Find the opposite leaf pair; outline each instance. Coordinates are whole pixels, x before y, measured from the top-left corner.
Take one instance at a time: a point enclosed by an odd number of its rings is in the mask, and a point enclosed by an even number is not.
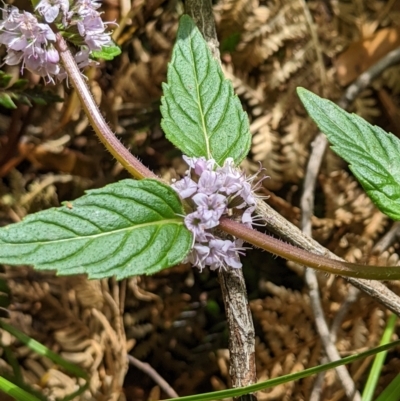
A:
[[[198,192],[200,179],[196,182],[187,177],[176,188],[183,198],[194,195],[193,203],[198,208],[185,218],[181,201],[172,188],[155,180],[126,180],[95,190],[66,206],[41,212],[27,217],[23,222],[0,229],[0,263],[13,264],[33,264],[38,269],[54,269],[63,274],[87,273],[91,278],[102,278],[114,275],[119,279],[139,274],[150,274],[181,262],[195,246],[189,257],[201,268],[208,264],[215,268],[228,266],[241,267],[238,256],[242,243],[216,238],[211,230],[217,226],[219,218],[230,209],[240,210],[242,223],[250,224],[255,204],[250,185],[235,168],[248,153],[251,140],[247,116],[243,111],[229,81],[225,80],[219,65],[212,57],[203,38],[189,17],[182,16],[178,36],[168,74],[168,85],[164,85],[165,95],[162,102],[163,126],[167,136],[178,148],[191,157],[204,159],[187,159],[195,171],[204,165],[208,181],[226,168],[227,173],[211,193]],[[334,150],[351,163],[352,169],[374,201],[391,217],[400,218],[399,206],[396,201],[400,192],[399,185],[395,178],[400,170],[398,158],[400,148],[399,141],[392,135],[370,125],[360,118],[348,114],[329,101],[321,99],[301,88],[298,93],[311,115],[328,135],[335,146]]]

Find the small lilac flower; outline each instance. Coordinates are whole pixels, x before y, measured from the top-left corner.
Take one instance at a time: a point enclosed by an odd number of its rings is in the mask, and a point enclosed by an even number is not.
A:
[[[20,13],[16,7],[12,7],[11,11],[6,19],[0,21],[0,43],[6,45],[9,50],[22,51],[28,48],[41,48],[51,42],[55,42],[55,35],[48,25],[39,23],[35,16],[28,12]],[[3,12],[3,18],[5,13]]]
[[[35,9],[39,14],[43,16],[43,17],[47,23],[53,23],[57,18],[61,10],[62,15],[63,23],[66,26],[66,19],[68,14],[69,6],[69,0],[41,0],[38,4]]]
[[[105,28],[104,24],[101,18],[99,13],[96,11],[92,11],[94,12],[89,13],[82,17],[82,19],[77,22],[77,27],[79,32],[82,37],[85,37],[88,32],[104,32]]]
[[[194,195],[197,191],[197,184],[189,177],[187,176],[180,180],[175,183],[171,186],[178,192],[181,197],[181,198],[185,199]]]
[[[225,196],[218,194],[207,195],[203,193],[198,193],[191,198],[198,206],[197,211],[202,221],[204,229],[209,229],[218,226],[219,220],[222,215],[226,210],[226,205],[227,201]]]
[[[208,239],[209,234],[205,232],[204,220],[202,219],[202,215],[197,211],[196,211],[185,216],[184,222],[187,228],[194,234],[195,240],[195,241],[200,242],[206,242]]]
[[[214,171],[211,171],[205,170],[201,175],[198,182],[198,191],[208,195],[215,193],[219,190],[223,183],[224,179],[224,177]]]
[[[234,268],[241,268],[242,264],[239,257],[239,251],[243,250],[243,248],[238,248],[234,242],[228,240],[224,240],[220,251],[223,255],[224,261],[227,266],[230,266]]]
[[[204,170],[212,171],[213,169],[215,164],[215,160],[213,159],[209,159],[208,161],[205,157],[195,158],[191,158],[183,154],[183,158],[190,168],[193,168],[196,174],[200,177]]]
[[[242,267],[235,243],[229,240],[214,239],[209,241],[210,252],[205,261],[206,264],[209,265],[211,270],[215,270],[221,268],[226,268],[229,266],[234,268],[238,268]]]
[[[98,64],[97,62],[91,59],[90,58],[90,53],[89,49],[85,46],[81,46],[81,50],[78,51],[74,56],[74,58],[79,68],[82,69],[88,66],[89,65],[94,65]]]
[[[54,47],[50,46],[47,50],[46,55],[48,63],[49,62],[53,64],[55,64],[59,63],[60,59],[59,53],[58,52]]]
[[[226,175],[223,184],[220,188],[220,192],[222,192],[226,194],[226,195],[230,195],[238,192],[242,189],[243,185],[243,183],[241,179],[232,175],[227,174],[229,175]]]
[[[218,171],[226,175],[230,175],[239,178],[243,175],[242,174],[235,166],[233,158],[227,158],[224,163],[223,167],[218,168]]]
[[[81,37],[83,38],[84,44],[91,51],[98,51],[105,47],[112,45],[111,34],[105,31],[106,27],[113,22],[103,22],[100,16],[101,14],[96,10],[101,6],[98,2],[90,0],[77,0],[71,9],[70,14],[70,26],[76,26]]]
[[[16,65],[20,63],[23,57],[23,53],[14,51],[12,50],[8,50],[7,55],[4,61],[7,65]]]
[[[40,0],[35,8],[36,13],[47,23],[40,23],[35,15],[28,12],[21,13],[17,8],[12,6],[2,10],[2,18],[0,22],[0,44],[4,44],[7,48],[7,54],[4,62],[12,66],[22,62],[21,69],[27,68],[34,73],[44,77],[47,82],[54,82],[54,78],[61,81],[67,76],[61,64],[59,55],[53,46],[56,40],[56,36],[48,24],[57,21],[60,30],[66,32],[69,39],[79,51],[74,55],[79,68],[98,63],[91,58],[91,51],[99,51],[106,47],[112,46],[111,34],[105,31],[110,22],[103,22],[97,10],[100,6],[99,2],[92,0],[76,0],[70,4],[70,0]]]
[[[3,12],[3,20],[0,20],[0,44],[7,45],[7,55],[4,62],[12,66],[22,61],[22,69],[26,68],[35,73],[43,77],[49,82],[54,82],[53,77],[54,76],[61,80],[63,70],[59,64],[59,56],[52,44],[55,40],[55,35],[48,25],[39,23],[35,16],[27,12],[21,13],[13,6],[10,13]]]
[[[247,205],[255,205],[256,202],[253,194],[251,186],[249,182],[245,182],[244,181],[243,186],[239,194]]]
[[[210,252],[210,250],[209,246],[200,244],[195,244],[189,255],[187,259],[187,261],[191,263],[202,271],[205,267],[206,266],[205,261],[207,258]]]
[[[253,221],[252,214],[255,210],[256,206],[255,205],[249,207],[244,211],[241,219],[242,219],[242,223],[251,229]]]
[[[84,16],[99,8],[100,8],[101,4],[98,1],[94,0],[77,0],[74,5],[74,12],[80,16]]]

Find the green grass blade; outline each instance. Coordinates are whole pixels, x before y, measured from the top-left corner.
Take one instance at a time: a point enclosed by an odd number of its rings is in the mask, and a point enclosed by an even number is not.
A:
[[[398,374],[392,381],[384,390],[375,401],[399,401],[400,397],[400,374]]]
[[[381,370],[385,360],[387,353],[387,351],[376,355],[362,395],[362,401],[371,401],[373,398],[377,383],[379,379]],[[384,332],[381,340],[380,345],[388,344],[394,331],[397,318],[393,313],[389,318]]]
[[[38,399],[38,398],[24,390],[19,387],[6,379],[4,377],[0,376],[0,391],[2,391],[8,395],[12,397],[18,401],[42,401]]]
[[[400,340],[398,340],[387,344],[376,347],[367,351],[340,359],[340,360],[321,365],[288,375],[283,376],[255,384],[250,386],[213,392],[171,399],[166,400],[169,401],[210,401],[233,397],[238,397],[242,395],[252,393],[289,382],[302,379],[312,375],[320,373],[339,366],[351,363],[357,360],[383,352],[400,345]],[[383,399],[378,401],[384,401]]]
[[[30,349],[38,354],[46,357],[69,372],[80,378],[87,380],[87,376],[86,372],[74,364],[67,361],[60,356],[56,353],[52,351],[42,344],[23,333],[11,325],[7,323],[0,319],[0,328],[4,329],[30,348]]]
[[[4,354],[7,360],[13,371],[14,378],[14,382],[18,384],[19,384],[23,383],[23,379],[22,374],[19,363],[13,352],[9,346],[2,346],[3,350],[4,350]]]

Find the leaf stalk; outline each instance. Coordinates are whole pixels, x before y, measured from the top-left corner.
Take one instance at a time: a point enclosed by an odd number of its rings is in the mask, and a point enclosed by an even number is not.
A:
[[[68,76],[77,93],[83,108],[92,126],[100,140],[107,149],[124,168],[137,179],[150,178],[158,178],[153,172],[146,167],[134,156],[128,150],[117,138],[108,126],[92,96],[70,51],[66,42],[60,33],[56,33],[56,46]]]
[[[327,273],[344,276],[374,280],[400,280],[400,266],[385,266],[363,265],[336,260],[327,258],[323,256],[314,254],[286,243],[267,235],[253,229],[248,228],[242,224],[226,218],[222,218],[218,227],[227,233],[236,236],[257,247],[296,263],[310,267]]]

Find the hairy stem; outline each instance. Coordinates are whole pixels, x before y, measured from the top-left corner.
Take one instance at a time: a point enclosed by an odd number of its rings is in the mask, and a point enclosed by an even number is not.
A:
[[[270,236],[259,232],[227,218],[221,218],[219,226],[223,231],[240,238],[253,245],[289,260],[331,274],[375,280],[396,280],[400,279],[400,267],[396,266],[384,266],[362,265],[326,258],[320,255],[313,254],[304,250],[285,243]]]
[[[138,179],[149,178],[158,178],[155,174],[141,163],[138,159],[129,152],[110,129],[108,125],[105,121],[93,98],[69,49],[67,44],[61,35],[62,34],[56,33],[56,46],[68,76],[77,93],[83,108],[94,130],[101,141],[107,149],[123,166],[132,176]]]

